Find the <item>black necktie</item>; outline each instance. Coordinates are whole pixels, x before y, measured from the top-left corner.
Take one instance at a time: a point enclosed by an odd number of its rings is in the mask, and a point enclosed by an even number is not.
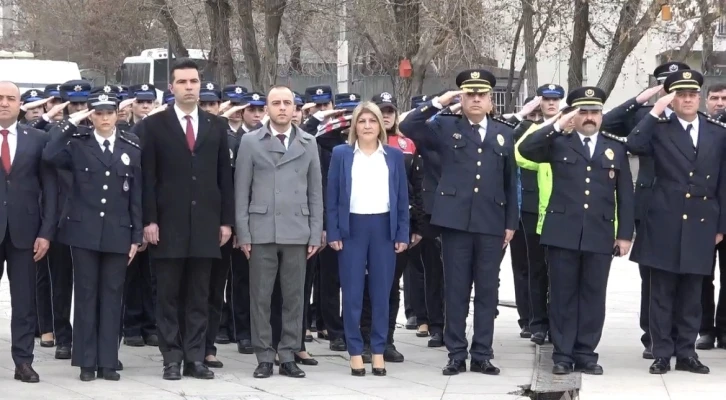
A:
[[[693,145],[694,151],[696,150],[696,144],[691,136],[691,132],[693,127],[692,124],[688,124],[686,128],[686,134],[688,135],[689,139]]]
[[[590,159],[591,158],[591,154],[589,144],[591,140],[589,137],[587,137],[583,139],[583,144],[585,153],[587,157],[587,159]]]
[[[481,136],[480,131],[481,125],[477,124],[472,124],[472,128],[475,134],[479,137],[481,141],[483,141],[482,134]]]
[[[103,144],[102,144],[104,148],[103,151],[103,152],[105,159],[108,161],[109,165],[112,157],[112,153],[110,149],[110,144],[109,140],[104,140]]]

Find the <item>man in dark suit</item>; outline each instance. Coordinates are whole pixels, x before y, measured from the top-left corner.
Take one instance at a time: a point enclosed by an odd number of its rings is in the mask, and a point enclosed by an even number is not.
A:
[[[430,148],[441,156],[441,174],[434,201],[431,223],[442,228],[442,243],[446,304],[444,342],[449,352],[449,362],[442,371],[444,375],[453,375],[466,371],[466,360],[469,354],[466,332],[466,328],[472,284],[475,288],[474,311],[475,326],[471,349],[471,371],[497,376],[501,370],[491,363],[494,322],[498,297],[498,275],[505,248],[511,240],[518,223],[517,177],[512,126],[503,120],[492,118],[487,115],[493,108],[491,92],[496,83],[494,75],[487,70],[475,69],[461,72],[455,80],[461,91],[451,91],[437,97],[412,111],[400,125],[400,131],[415,142],[417,148]],[[449,105],[457,96],[461,96],[462,114],[459,118],[438,118],[429,124],[425,122],[438,111]]]
[[[35,309],[36,275],[36,263],[46,254],[55,231],[57,190],[55,174],[52,167],[41,161],[43,149],[48,141],[48,133],[17,124],[20,108],[20,93],[18,87],[10,82],[0,82],[0,158],[1,162],[0,173],[0,230],[0,265],[7,263],[7,274],[10,280],[11,307],[12,311],[11,326],[12,345],[11,354],[16,367],[13,378],[25,382],[34,383],[39,381],[39,375],[32,369],[35,330],[37,321]]]
[[[637,239],[634,244],[631,260],[650,267],[650,327],[654,362],[649,369],[651,374],[665,374],[670,368],[670,358],[675,355],[677,359],[675,369],[700,374],[709,373],[709,368],[701,363],[695,351],[695,345],[701,321],[701,297],[703,278],[711,274],[714,245],[721,241],[726,230],[726,156],[726,125],[698,112],[703,77],[698,71],[680,70],[666,77],[663,87],[667,95],[657,101],[648,115],[642,119],[628,137],[627,148],[631,153],[649,155],[654,159],[655,170],[652,198],[640,225]],[[668,117],[659,117],[671,103],[674,112]]]
[[[219,118],[197,108],[200,90],[200,75],[198,66],[192,60],[180,60],[172,68],[170,89],[174,92],[175,100],[174,105],[143,120],[137,131],[142,143],[143,203],[144,233],[157,276],[157,319],[160,349],[164,359],[164,380],[181,380],[181,364],[184,360],[184,374],[201,379],[211,379],[215,376],[204,364],[205,340],[208,311],[207,306],[212,259],[221,257],[220,247],[230,239],[234,216],[234,196],[226,128]],[[180,306],[184,321],[180,324]],[[184,327],[184,332],[180,332],[180,325]]]

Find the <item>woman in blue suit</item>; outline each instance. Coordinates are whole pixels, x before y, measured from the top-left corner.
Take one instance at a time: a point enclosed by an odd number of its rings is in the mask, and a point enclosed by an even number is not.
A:
[[[373,102],[365,102],[356,107],[353,114],[347,143],[334,147],[328,174],[327,193],[327,237],[330,247],[339,252],[339,270],[342,293],[345,336],[350,357],[351,374],[355,376],[365,376],[365,370],[362,358],[363,344],[359,326],[363,301],[363,293],[366,273],[368,274],[372,319],[370,343],[372,356],[372,373],[378,376],[387,375],[383,356],[388,332],[388,306],[390,291],[395,271],[395,254],[406,250],[409,240],[409,213],[408,186],[403,153],[398,149],[388,146],[381,110]]]

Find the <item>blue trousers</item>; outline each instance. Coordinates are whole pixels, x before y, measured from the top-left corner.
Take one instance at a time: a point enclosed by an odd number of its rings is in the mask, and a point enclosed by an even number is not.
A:
[[[363,305],[363,296],[365,284],[366,271],[368,272],[369,294],[371,301],[371,323],[370,344],[372,354],[383,354],[387,340],[389,316],[389,298],[395,271],[395,258],[394,241],[390,239],[390,213],[368,215],[350,214],[350,236],[343,239],[343,248],[339,253],[339,271],[343,302],[344,330],[348,351],[351,356],[358,356],[362,354],[364,344],[360,330],[360,322]]]

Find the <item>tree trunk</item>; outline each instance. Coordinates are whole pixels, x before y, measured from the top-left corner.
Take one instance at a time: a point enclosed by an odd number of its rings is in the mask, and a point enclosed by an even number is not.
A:
[[[587,32],[590,26],[589,19],[589,5],[588,0],[574,0],[574,13],[573,34],[570,46],[570,55],[568,63],[568,92],[578,87],[582,86],[583,74],[583,59],[587,36]]]
[[[157,18],[164,27],[167,34],[171,49],[175,56],[180,58],[189,56],[188,50],[184,45],[177,25],[174,19],[166,0],[152,0],[155,7],[153,11],[158,14]]]
[[[699,0],[698,5],[701,16],[698,23],[701,27],[703,40],[702,52],[701,69],[703,75],[713,75],[715,66],[713,56],[714,46],[713,39],[715,32],[713,25],[713,21],[708,21],[708,15],[709,5],[707,0]]]
[[[531,0],[522,0],[522,10],[523,30],[525,53],[525,59],[524,68],[526,68],[525,74],[527,82],[527,93],[535,93],[538,86],[538,76],[535,43],[535,34],[533,25],[534,9]]]
[[[238,0],[238,11],[240,27],[240,33],[245,64],[248,76],[251,83],[251,90],[260,91],[264,90],[264,86],[261,67],[260,57],[252,13],[253,9],[252,4],[252,0]]]
[[[627,0],[622,7],[618,24],[609,49],[602,74],[598,82],[597,86],[601,88],[609,95],[614,87],[621,72],[624,62],[652,26],[661,10],[662,6],[666,4],[669,0],[652,0],[644,15],[636,23],[636,17],[641,5],[641,0]]]
[[[265,73],[264,91],[268,91],[269,87],[276,84],[278,72],[278,52],[279,36],[282,23],[282,18],[286,5],[286,0],[265,0],[265,48],[262,54],[262,63]]]
[[[516,60],[521,32],[523,28],[523,20],[521,17],[518,23],[513,42],[513,45],[510,56],[510,61],[506,91],[505,102],[505,113],[512,113],[515,109],[516,101],[513,101],[516,92],[513,91],[513,84],[516,65]],[[526,64],[522,67],[526,69]]]
[[[211,50],[208,65],[213,65],[214,71],[214,80],[223,86],[229,84],[234,84],[236,80],[230,42],[229,25],[229,16],[231,9],[228,0],[206,0],[204,5],[209,23],[211,42]]]
[[[709,27],[721,16],[717,13],[710,13],[702,17],[700,23],[696,23],[686,39],[672,58],[674,60],[684,62],[694,45],[703,33],[704,25]],[[704,49],[706,44],[704,40]],[[712,35],[711,36],[711,42],[712,40]]]

